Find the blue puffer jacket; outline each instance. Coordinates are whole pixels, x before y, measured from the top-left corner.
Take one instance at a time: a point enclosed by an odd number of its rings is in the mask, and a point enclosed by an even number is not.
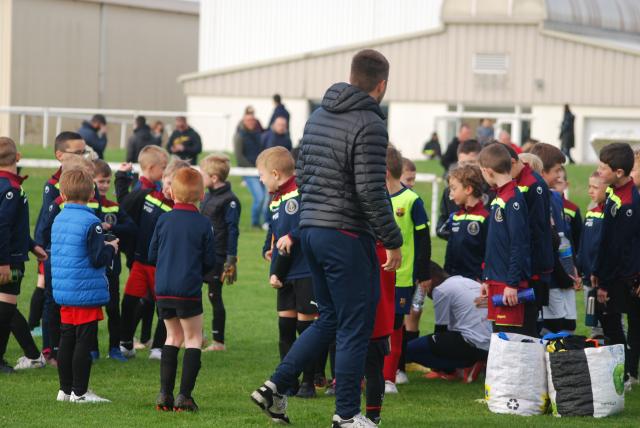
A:
[[[104,250],[104,240],[100,226],[100,222],[91,209],[85,206],[76,204],[66,204],[64,209],[56,218],[53,224],[51,238],[51,252],[52,286],[54,299],[57,304],[65,306],[99,306],[107,304],[110,299],[106,274],[104,263],[97,263],[95,258],[91,253],[92,242],[100,241]]]

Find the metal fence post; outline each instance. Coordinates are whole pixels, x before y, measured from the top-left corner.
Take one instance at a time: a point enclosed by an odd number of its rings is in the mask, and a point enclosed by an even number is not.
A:
[[[44,107],[43,112],[43,128],[42,143],[44,148],[48,147],[48,143],[49,121],[49,109]]]
[[[432,187],[431,216],[431,236],[436,236],[437,225],[438,211],[439,187],[439,180],[437,177],[432,183]]]
[[[19,141],[19,143],[20,147],[21,146],[25,144],[25,136],[26,118],[25,114],[21,114],[20,117]]]
[[[127,126],[126,122],[122,122],[121,124],[120,141],[120,148],[123,149],[126,147],[126,134]]]
[[[57,116],[56,121],[56,130],[55,134],[56,136],[60,134],[62,131],[62,118],[61,116]]]

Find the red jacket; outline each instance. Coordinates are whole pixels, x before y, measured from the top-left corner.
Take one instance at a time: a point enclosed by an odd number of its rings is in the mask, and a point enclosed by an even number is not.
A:
[[[377,307],[374,329],[370,339],[376,339],[390,336],[393,331],[393,327],[395,314],[395,272],[388,272],[380,268],[380,296]],[[386,250],[379,241],[376,245],[376,252],[380,267],[386,262]]]

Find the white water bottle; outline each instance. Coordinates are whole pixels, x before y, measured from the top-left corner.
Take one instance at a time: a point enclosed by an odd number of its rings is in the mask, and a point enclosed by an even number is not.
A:
[[[559,250],[559,254],[560,262],[565,271],[569,276],[574,277],[576,272],[575,267],[573,260],[572,246],[570,240],[565,236],[564,232],[559,232],[560,242]]]

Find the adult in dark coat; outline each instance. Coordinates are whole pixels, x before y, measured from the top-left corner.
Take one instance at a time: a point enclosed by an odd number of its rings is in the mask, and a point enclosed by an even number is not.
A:
[[[285,147],[287,150],[292,151],[292,143],[288,133],[287,132],[287,123],[285,117],[277,117],[270,129],[262,134],[261,138],[261,142],[263,150],[274,147],[279,146]]]
[[[104,159],[104,154],[107,144],[107,122],[105,116],[101,114],[97,114],[92,117],[90,121],[84,121],[77,132],[81,135],[86,144],[90,146],[96,153],[100,159]]]
[[[252,113],[246,113],[238,126],[234,138],[234,153],[239,167],[245,167],[250,168],[255,167],[256,160],[258,156],[263,149],[261,142],[261,130],[255,117]],[[257,175],[251,176],[243,176],[243,179],[252,196],[253,200],[251,211],[251,222],[253,227],[262,227],[261,216],[265,212],[268,201],[266,189],[260,181]]]
[[[154,137],[149,126],[146,123],[146,118],[143,116],[138,116],[135,120],[135,127],[133,135],[129,138],[127,146],[126,162],[137,163],[138,161],[138,155],[143,148],[149,145],[159,145],[159,142]]]
[[[455,164],[458,160],[457,156],[458,146],[471,138],[471,130],[469,126],[465,124],[460,126],[458,134],[449,144],[445,152],[441,158],[441,163],[446,173],[449,169],[451,165]]]
[[[569,161],[572,165],[575,161],[572,159],[570,151],[575,146],[575,142],[574,125],[575,117],[571,111],[568,104],[565,104],[564,109],[564,114],[559,137],[561,141],[561,149]]]
[[[274,110],[270,119],[269,123],[269,127],[271,127],[277,118],[282,117],[286,119],[287,127],[287,132],[289,131],[289,127],[290,115],[287,109],[282,103],[281,97],[278,93],[273,96]]]
[[[194,129],[189,126],[185,117],[181,116],[176,117],[175,129],[169,138],[167,145],[167,149],[171,155],[173,154],[184,160],[190,161],[192,165],[196,165],[198,156],[202,151],[202,145],[200,136]]]
[[[289,253],[291,245],[301,245],[310,269],[320,316],[295,342],[269,381],[251,395],[256,404],[269,412],[271,418],[287,421],[285,392],[293,387],[305,365],[316,358],[335,340],[336,344],[336,410],[333,419],[333,426],[376,426],[360,413],[361,382],[364,375],[365,359],[374,324],[377,302],[380,293],[379,264],[374,243],[378,240],[387,251],[387,261],[382,267],[388,271],[395,271],[401,262],[402,235],[395,221],[385,184],[388,137],[383,114],[379,105],[385,93],[389,68],[386,58],[375,50],[363,50],[353,57],[349,83],[336,83],[328,89],[319,108],[312,113],[306,124],[296,170],[301,202],[287,205],[287,212],[300,212],[300,233],[292,238],[285,236],[275,244],[279,252]]]

